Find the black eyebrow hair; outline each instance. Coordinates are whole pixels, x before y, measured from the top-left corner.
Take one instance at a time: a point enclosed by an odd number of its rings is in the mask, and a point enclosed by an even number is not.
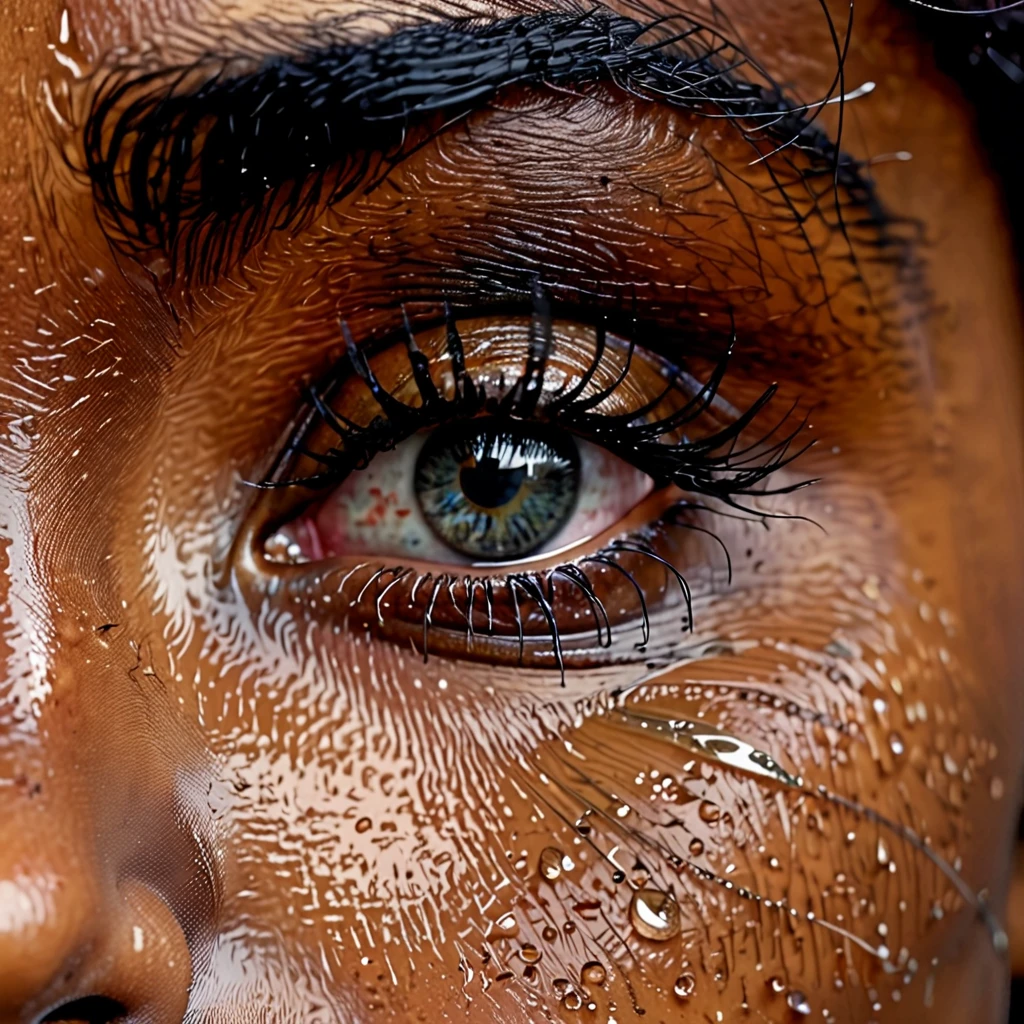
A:
[[[605,81],[639,97],[733,121],[753,145],[755,159],[792,149],[801,166],[790,157],[791,179],[810,191],[815,202],[830,189],[843,188],[861,207],[860,220],[886,221],[860,168],[814,122],[824,100],[808,107],[791,102],[758,66],[716,31],[682,14],[645,24],[597,8],[585,14],[553,12],[482,22],[465,20],[419,24],[366,43],[330,45],[294,56],[272,56],[239,69],[238,61],[210,56],[191,66],[150,70],[119,66],[99,73],[84,131],[86,167],[100,211],[123,242],[180,256],[201,278],[215,273],[228,253],[247,250],[266,230],[293,226],[307,213],[366,185],[366,176],[403,158],[410,125],[432,118],[443,127],[484,105],[509,85],[569,87]],[[827,179],[816,193],[814,179]]]

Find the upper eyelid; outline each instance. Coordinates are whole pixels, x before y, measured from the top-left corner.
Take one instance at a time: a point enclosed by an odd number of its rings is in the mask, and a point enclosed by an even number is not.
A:
[[[521,411],[534,409],[522,387],[538,373],[542,381],[555,348],[554,326],[558,318],[545,289],[537,282],[534,291],[534,308],[530,318],[529,354],[519,378],[509,384],[506,394],[499,400],[474,384],[472,398],[455,390],[443,396],[431,379],[429,395],[416,380],[421,405],[409,405],[377,380],[370,366],[368,346],[357,346],[345,328],[350,347],[346,360],[349,379],[362,379],[382,413],[363,426],[346,419],[340,423],[316,389],[310,392],[323,423],[343,442],[342,447],[313,457],[321,468],[315,475],[297,479],[279,476],[302,445],[289,442],[261,484],[264,489],[276,489],[297,483],[333,484],[351,472],[366,454],[381,450],[380,432],[393,443],[430,421],[434,406],[465,415],[490,414],[518,418]],[[697,388],[671,416],[648,424],[667,434],[692,422],[719,405],[718,394],[733,352],[731,334],[702,383],[683,370],[679,359],[665,360],[655,348],[619,338],[616,344],[626,356],[614,382],[604,382],[593,397],[576,396],[566,405],[556,395],[548,406],[549,421],[583,434],[658,479],[658,469],[638,465],[627,453],[639,454],[641,446],[630,432],[636,419],[660,409],[673,384],[684,382]],[[735,496],[773,493],[758,487],[768,476],[793,462],[810,444],[791,450],[806,425],[806,415],[793,430],[791,421],[796,405],[783,415],[760,441],[738,453],[743,456],[764,447],[764,465],[755,457],[741,473],[713,469],[703,476],[699,465],[686,463],[684,456],[691,450],[705,454],[732,445],[769,405],[778,387],[773,383],[742,412],[728,407],[735,415],[698,440],[682,438],[675,443],[673,466],[661,465],[666,453],[655,443],[662,472],[673,469],[665,479],[678,483],[684,476],[696,491],[732,500]],[[633,357],[646,349],[648,356],[664,363],[669,373],[663,377],[662,399],[609,418],[594,411],[603,399],[617,392],[633,364]],[[604,327],[595,329],[594,369],[606,358]],[[406,318],[406,349],[410,361],[421,354]],[[592,429],[596,421],[622,421],[613,431]],[[447,359],[454,361],[451,337],[454,321],[448,321]],[[461,363],[464,351],[456,329],[458,357]],[[535,352],[537,338],[543,336],[542,352]],[[303,433],[314,421],[306,419]],[[788,491],[805,484],[787,486]],[[699,355],[699,345],[690,355]]]
[[[807,109],[793,104],[719,35],[683,16],[649,26],[605,11],[584,15],[553,12],[495,21],[482,26],[460,22],[420,25],[365,44],[333,46],[299,58],[269,57],[255,70],[232,75],[230,59],[143,73],[122,67],[98,73],[83,138],[87,170],[97,203],[118,236],[132,244],[172,252],[199,240],[199,227],[228,226],[232,242],[247,248],[266,227],[268,197],[283,207],[274,212],[275,226],[298,222],[316,204],[330,201],[361,185],[370,167],[369,157],[399,146],[410,121],[440,112],[454,117],[481,105],[510,83],[570,85],[604,79],[642,96],[707,116],[725,116],[742,123],[749,139],[766,152],[800,138],[802,155],[829,167],[840,159],[852,186],[869,189],[854,161],[841,156]],[[202,278],[215,248],[205,232],[201,253],[187,253]],[[328,181],[327,173],[361,154],[363,158]],[[334,111],[334,129],[322,111]]]

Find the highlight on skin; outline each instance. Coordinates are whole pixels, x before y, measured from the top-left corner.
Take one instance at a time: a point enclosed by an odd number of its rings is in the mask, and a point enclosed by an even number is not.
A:
[[[547,2],[298,0],[18,3],[0,29],[10,113],[0,127],[2,394],[3,677],[0,681],[0,1024],[90,1020],[167,1024],[397,1020],[1004,1021],[1013,936],[1006,915],[1024,736],[1018,627],[1024,608],[1021,312],[1003,188],[978,131],[989,119],[969,105],[994,79],[1015,89],[1016,15],[982,19],[889,0]],[[969,75],[965,95],[947,74],[958,34]]]

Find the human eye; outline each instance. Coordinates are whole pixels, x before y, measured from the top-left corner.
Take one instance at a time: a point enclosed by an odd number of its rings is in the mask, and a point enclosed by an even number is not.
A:
[[[762,424],[775,388],[769,387],[742,413],[720,395],[732,348],[732,337],[704,338],[674,364],[657,353],[658,330],[646,339],[637,318],[617,329],[604,316],[589,324],[556,315],[544,286],[536,281],[530,314],[460,317],[447,305],[432,325],[415,330],[406,314],[398,334],[358,347],[347,324],[340,323],[348,351],[326,382],[311,387],[297,427],[262,487],[268,491],[243,542],[245,561],[262,569],[264,580],[300,591],[311,606],[389,639],[408,638],[422,650],[559,669],[627,655],[644,658],[654,619],[675,608],[683,631],[694,630],[687,559],[729,556],[704,519],[717,509],[757,517],[751,503],[799,484],[773,489],[770,479],[797,457],[795,443],[805,425],[787,414],[769,430]],[[697,531],[723,550],[702,551],[684,542]]]

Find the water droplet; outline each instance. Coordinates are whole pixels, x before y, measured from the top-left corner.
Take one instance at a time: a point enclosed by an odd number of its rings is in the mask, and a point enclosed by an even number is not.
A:
[[[899,733],[894,732],[889,735],[889,743],[892,753],[897,756],[902,755],[905,750],[904,742]]]
[[[702,820],[707,823],[714,823],[719,820],[721,813],[720,808],[715,804],[709,801],[702,801],[699,808],[699,815]]]
[[[771,990],[777,994],[783,992],[786,986],[784,980],[778,976],[773,976],[768,979],[766,983]]]
[[[549,881],[553,881],[559,878],[562,872],[562,863],[563,855],[561,851],[553,847],[547,847],[541,851],[538,863],[540,874]]]
[[[578,1011],[582,1005],[582,998],[578,992],[571,991],[566,994],[562,1000],[562,1004],[564,1008],[570,1011]]]
[[[811,1013],[811,1007],[807,998],[802,992],[795,990],[788,993],[786,1000],[788,1006],[794,1013],[803,1016],[809,1016]]]
[[[536,964],[541,958],[542,954],[533,944],[524,944],[520,949],[518,954],[521,960],[528,964]]]
[[[692,856],[698,856],[702,854],[704,850],[704,845],[703,841],[695,837],[689,842],[689,851]]]
[[[607,976],[606,968],[599,961],[588,961],[581,967],[581,980],[584,984],[603,985]]]
[[[879,837],[877,847],[877,860],[879,865],[884,867],[890,862],[890,856],[887,847],[883,839]]]
[[[631,710],[618,710],[613,714],[630,729],[643,734],[645,738],[659,739],[679,746],[697,755],[706,762],[701,768],[701,777],[713,776],[712,764],[719,764],[757,775],[770,777],[787,785],[799,786],[800,780],[790,775],[767,752],[759,750],[747,742],[725,733],[701,721],[684,719],[668,719]],[[695,762],[690,761],[682,767],[684,772],[691,772]],[[652,771],[649,776],[656,779],[656,774]]]
[[[495,937],[513,937],[518,933],[519,927],[518,922],[513,914],[509,913],[499,918],[492,926],[491,934]]]
[[[630,907],[630,917],[634,928],[641,936],[656,941],[664,941],[678,935],[681,929],[680,910],[675,898],[669,893],[653,889],[640,889],[634,893]]]
[[[999,800],[1003,797],[1005,788],[1002,779],[998,777],[993,777],[990,783],[990,795],[993,800]]]
[[[371,828],[372,824],[371,820],[367,817],[361,817],[355,824],[355,829],[357,833],[364,833]]]
[[[650,880],[650,873],[648,869],[638,862],[634,867],[630,875],[631,884],[635,888],[644,888]]]
[[[557,929],[550,925],[546,925],[542,930],[542,938],[548,942],[552,942],[558,935]]]
[[[684,972],[676,980],[673,990],[676,996],[681,999],[688,999],[693,996],[696,989],[696,980],[695,975],[691,972]]]

